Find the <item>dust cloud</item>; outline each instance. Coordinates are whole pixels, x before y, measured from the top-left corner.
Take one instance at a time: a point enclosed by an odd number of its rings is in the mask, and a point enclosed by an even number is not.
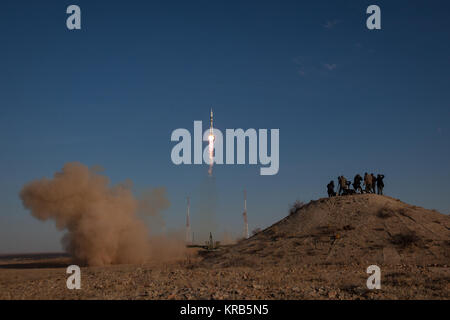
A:
[[[80,163],[74,162],[65,164],[61,171],[55,173],[52,179],[45,178],[27,183],[19,193],[25,208],[29,209],[34,217],[43,221],[54,220],[58,230],[68,230],[62,240],[64,249],[73,256],[75,260],[88,265],[97,265],[120,264],[124,263],[135,264],[143,263],[149,260],[171,259],[177,256],[182,256],[184,251],[184,243],[176,238],[170,238],[164,235],[150,236],[147,226],[141,216],[149,216],[162,222],[161,211],[169,207],[170,203],[168,199],[164,188],[158,188],[144,193],[141,200],[136,199],[132,194],[130,181],[110,187],[110,181],[106,176],[102,175],[95,169],[91,169]]]

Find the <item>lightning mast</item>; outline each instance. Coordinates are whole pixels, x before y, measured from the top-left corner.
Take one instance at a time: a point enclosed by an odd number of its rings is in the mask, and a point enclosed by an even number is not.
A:
[[[186,242],[187,244],[191,244],[192,242],[192,237],[190,225],[190,199],[191,198],[187,197],[187,207],[186,224]]]
[[[243,235],[245,239],[249,238],[248,222],[247,215],[247,201],[246,190],[244,190],[244,210],[243,214],[244,222],[244,228]]]

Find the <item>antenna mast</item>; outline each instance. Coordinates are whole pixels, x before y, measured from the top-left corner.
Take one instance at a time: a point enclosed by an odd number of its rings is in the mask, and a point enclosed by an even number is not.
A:
[[[190,225],[190,199],[191,198],[187,197],[187,207],[186,224],[186,242],[187,244],[191,244],[192,242],[192,235]]]
[[[244,222],[244,228],[243,235],[245,239],[248,239],[249,237],[248,223],[247,214],[247,196],[245,188],[244,191],[244,210],[243,214]]]

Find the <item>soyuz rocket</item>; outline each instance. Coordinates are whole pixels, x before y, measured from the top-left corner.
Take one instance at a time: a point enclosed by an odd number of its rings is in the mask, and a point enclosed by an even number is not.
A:
[[[212,132],[213,128],[213,111],[211,107],[210,116],[210,129]]]
[[[210,137],[211,135],[214,139],[213,130],[213,111],[211,107],[210,116]]]
[[[209,130],[209,134],[210,138],[211,136],[213,137],[213,141],[215,140],[214,133],[214,126],[213,128],[214,116],[212,111],[212,107],[211,109],[211,114],[209,116],[209,124],[210,122]]]

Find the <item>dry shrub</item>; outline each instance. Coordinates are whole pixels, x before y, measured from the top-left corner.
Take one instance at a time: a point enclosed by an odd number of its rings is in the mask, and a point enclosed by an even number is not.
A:
[[[236,243],[238,244],[243,242],[247,239],[244,237],[239,237],[236,239]]]
[[[303,207],[305,206],[305,203],[299,200],[296,200],[291,206],[291,208],[289,210],[289,214],[291,215],[295,213]]]
[[[356,229],[352,226],[350,225],[345,225],[343,228],[343,230],[348,231]]]
[[[407,215],[408,210],[404,208],[399,208],[397,212],[401,215],[407,217],[409,217],[408,213]]]
[[[241,267],[255,267],[255,261],[253,261],[244,257],[236,257],[232,259],[228,259],[220,265],[224,268]]]
[[[252,235],[256,235],[257,233],[261,232],[261,228],[256,228],[252,231]]]
[[[390,208],[386,206],[383,207],[378,210],[377,214],[377,218],[378,217],[382,219],[386,219],[391,217],[394,216],[393,210]]]
[[[418,243],[420,239],[414,232],[410,231],[410,232],[401,233],[394,235],[391,239],[391,243],[401,248],[406,248],[413,245]]]

